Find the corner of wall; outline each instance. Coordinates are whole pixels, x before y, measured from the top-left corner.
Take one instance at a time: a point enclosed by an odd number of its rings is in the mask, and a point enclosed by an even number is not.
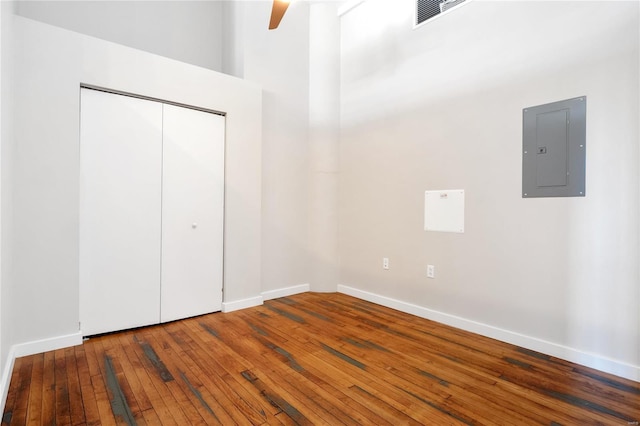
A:
[[[0,416],[4,411],[5,407],[9,389],[11,377],[15,360],[15,354],[13,346],[9,351],[6,361],[2,367],[2,373],[0,376]]]
[[[0,326],[0,376],[3,380],[0,384],[1,395],[6,396],[8,381],[4,381],[5,376],[10,377],[13,360],[11,344],[12,331],[10,327],[12,323],[10,316],[12,307],[10,286],[11,258],[12,251],[10,247],[11,235],[11,225],[12,193],[11,189],[13,128],[13,83],[12,79],[13,71],[13,64],[11,60],[13,56],[13,16],[15,12],[15,1],[1,1],[0,6],[0,169],[1,173],[0,178]]]
[[[301,284],[298,285],[265,291],[259,296],[228,302],[223,302],[222,307],[222,312],[227,313],[243,309],[262,305],[264,301],[275,299],[277,298],[289,296],[310,291],[310,284]]]
[[[262,292],[262,297],[264,301],[293,295],[310,291],[310,284],[301,284],[299,285],[283,288]]]
[[[0,375],[0,417],[4,411],[16,358],[65,348],[82,344],[82,335],[80,331],[72,334],[23,343],[11,346],[8,352],[7,357]]]
[[[240,2],[222,2],[222,50],[221,54],[222,60],[221,66],[222,72],[231,75],[244,79],[244,65],[243,22],[243,9],[245,6]]]

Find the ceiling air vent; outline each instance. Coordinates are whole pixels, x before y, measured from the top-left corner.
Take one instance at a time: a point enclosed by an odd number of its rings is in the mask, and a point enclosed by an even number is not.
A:
[[[415,24],[416,26],[445,12],[463,3],[468,0],[416,0],[416,20]]]

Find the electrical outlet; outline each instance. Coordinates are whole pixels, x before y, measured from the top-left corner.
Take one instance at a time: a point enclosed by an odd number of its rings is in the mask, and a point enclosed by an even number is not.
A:
[[[389,268],[389,258],[384,257],[382,262],[382,266],[384,270],[388,270]]]
[[[427,265],[427,277],[430,278],[435,278],[435,266],[433,265]]]

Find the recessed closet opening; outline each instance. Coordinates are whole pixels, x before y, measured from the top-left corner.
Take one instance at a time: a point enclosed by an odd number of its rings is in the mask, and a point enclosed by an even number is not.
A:
[[[80,315],[81,329],[84,336],[159,323],[222,310],[223,269],[225,117],[218,113],[176,103],[82,87],[80,107],[80,224],[79,241]]]

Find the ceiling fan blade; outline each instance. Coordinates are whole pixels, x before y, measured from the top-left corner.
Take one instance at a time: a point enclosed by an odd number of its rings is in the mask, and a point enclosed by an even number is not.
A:
[[[269,29],[276,29],[280,23],[291,1],[275,0],[273,2],[271,17],[270,20]]]

